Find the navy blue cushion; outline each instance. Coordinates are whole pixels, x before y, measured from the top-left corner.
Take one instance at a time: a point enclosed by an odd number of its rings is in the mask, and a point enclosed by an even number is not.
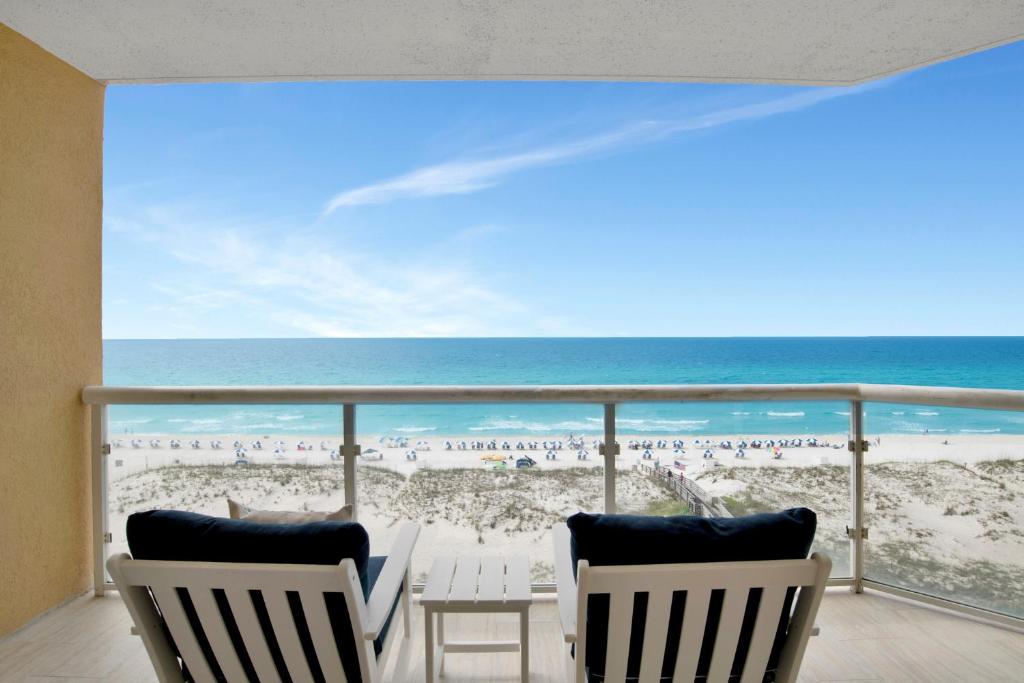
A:
[[[354,560],[366,600],[383,565],[383,558],[369,558],[369,538],[364,528],[357,523],[328,521],[299,524],[267,524],[213,517],[186,512],[157,510],[133,514],[127,520],[127,539],[134,559],[193,561],[335,565],[347,557]],[[360,681],[355,642],[344,596],[337,593],[325,595],[325,602],[347,680]],[[289,593],[288,597],[302,644],[315,681],[324,680],[301,608],[298,593]],[[218,590],[215,594],[227,627],[250,680],[257,680],[226,600]],[[286,671],[261,595],[252,592],[254,606],[280,674]],[[220,680],[225,680],[206,639],[203,635],[187,592],[179,591],[183,604],[214,674]],[[375,651],[380,654],[380,643],[374,642]],[[390,617],[384,631],[390,626]]]
[[[571,553],[574,570],[579,559],[585,559],[593,566],[801,559],[807,557],[816,530],[816,514],[805,507],[736,518],[706,518],[688,515],[668,517],[576,513],[567,520],[571,535]],[[593,681],[603,681],[608,627],[608,596],[596,594],[588,602],[586,663]],[[647,604],[647,594],[636,594],[626,676],[634,679],[639,673]],[[673,595],[662,677],[670,681],[675,662],[685,606],[685,592]],[[716,591],[712,595],[704,641],[698,665],[698,677],[707,675],[724,592]],[[755,589],[750,593],[732,674],[741,675],[752,632],[761,590]],[[788,593],[766,678],[770,680],[777,665],[795,590]]]

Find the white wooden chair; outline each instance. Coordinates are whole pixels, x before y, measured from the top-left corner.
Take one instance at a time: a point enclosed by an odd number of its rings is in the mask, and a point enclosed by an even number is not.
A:
[[[258,564],[133,560],[127,553],[111,557],[106,564],[149,654],[160,682],[185,681],[174,645],[193,680],[200,683],[216,680],[181,600],[179,591],[186,590],[206,639],[225,678],[231,682],[248,680],[214,592],[222,591],[258,681],[276,683],[281,680],[250,592],[261,593],[273,634],[291,679],[297,683],[314,681],[287,594],[297,592],[319,666],[327,683],[347,683],[325,602],[325,593],[342,593],[354,635],[360,675],[362,683],[378,683],[397,630],[394,623],[389,629],[378,661],[373,644],[382,631],[400,594],[405,639],[410,635],[410,559],[420,528],[414,523],[403,524],[367,600],[365,600],[354,560],[345,558],[339,565]]]
[[[564,523],[553,526],[558,603],[567,656],[567,682],[586,683],[587,611],[589,596],[604,594],[609,596],[608,634],[603,683],[624,683],[627,679],[627,665],[633,617],[634,595],[648,593],[647,609],[639,674],[628,679],[642,683],[658,683],[667,679],[677,683],[705,680],[709,683],[730,681],[750,589],[763,588],[740,683],[763,682],[783,613],[787,591],[791,588],[799,589],[773,680],[783,683],[795,682],[831,568],[829,557],[815,553],[807,560],[793,560],[646,565],[592,566],[581,558],[574,578],[570,548],[570,531]],[[677,656],[671,679],[662,678],[672,599],[675,592],[687,592]],[[713,591],[725,591],[707,678],[697,679],[697,669]]]

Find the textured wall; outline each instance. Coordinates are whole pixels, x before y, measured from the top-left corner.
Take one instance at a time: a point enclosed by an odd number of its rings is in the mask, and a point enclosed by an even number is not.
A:
[[[103,87],[0,23],[0,636],[89,587],[91,574],[90,475],[88,455],[88,415],[79,397],[82,385],[101,382],[101,238]]]

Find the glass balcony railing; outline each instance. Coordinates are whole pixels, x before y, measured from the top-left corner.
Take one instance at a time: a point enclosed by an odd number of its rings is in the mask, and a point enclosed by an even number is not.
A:
[[[434,556],[463,553],[528,555],[537,590],[550,590],[554,578],[550,526],[577,511],[734,516],[805,505],[819,513],[815,549],[833,557],[832,584],[876,588],[1017,624],[1024,618],[1024,538],[1019,501],[1024,499],[1024,392],[845,384],[795,385],[479,387],[87,387],[83,399],[92,406],[96,591],[109,587],[102,565],[111,553],[125,551],[124,522],[131,512],[168,507],[227,517],[229,498],[255,509],[331,512],[352,504],[357,520],[368,528],[374,552],[388,547],[399,521],[416,520],[423,527],[413,564],[413,580],[422,582]]]
[[[864,556],[864,577],[870,581],[1024,618],[1024,440],[1012,427],[1024,423],[1023,413],[916,405],[865,403],[865,423],[871,435],[864,465],[865,523],[870,530]]]

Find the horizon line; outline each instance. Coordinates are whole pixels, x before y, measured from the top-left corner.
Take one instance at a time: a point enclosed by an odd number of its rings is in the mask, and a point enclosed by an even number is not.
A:
[[[342,337],[129,337],[103,337],[101,341],[288,341],[296,340],[377,341],[414,340],[418,341],[487,340],[682,340],[761,339],[969,339],[1024,339],[1024,334],[903,334],[881,335],[703,335],[697,336],[675,335],[625,336],[570,336],[566,335],[552,336],[531,336],[527,335],[507,336],[440,336],[418,337],[409,336],[377,337],[362,336]]]

